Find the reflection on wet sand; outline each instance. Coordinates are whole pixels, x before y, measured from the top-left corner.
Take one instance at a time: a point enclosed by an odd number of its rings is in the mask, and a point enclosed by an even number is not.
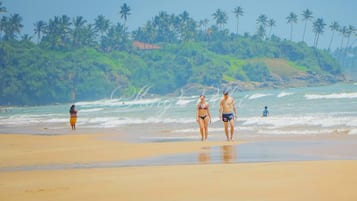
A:
[[[209,163],[210,159],[210,147],[206,147],[202,148],[205,149],[199,153],[198,158],[199,162],[205,164]]]
[[[202,151],[198,153],[198,162],[203,164],[207,164],[211,162],[216,163],[217,161],[221,163],[231,163],[236,162],[237,158],[236,147],[238,145],[224,145],[220,147],[218,147],[220,150],[219,155],[219,159],[217,155],[217,151],[214,147],[212,151],[210,147],[204,147]],[[210,157],[213,156],[213,158]]]
[[[228,163],[235,162],[236,160],[236,147],[231,145],[224,145],[222,146],[221,147],[221,158],[223,163]]]

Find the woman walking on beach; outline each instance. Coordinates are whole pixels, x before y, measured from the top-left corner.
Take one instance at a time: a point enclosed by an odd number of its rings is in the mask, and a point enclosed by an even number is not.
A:
[[[75,107],[75,105],[72,105],[69,112],[70,114],[70,124],[72,128],[72,130],[75,130],[76,128],[77,115],[77,111]]]
[[[200,130],[201,137],[201,141],[206,141],[208,137],[208,123],[211,122],[211,117],[209,108],[209,104],[205,101],[205,96],[203,95],[200,96],[200,100],[198,103],[196,107],[196,121],[198,122]]]

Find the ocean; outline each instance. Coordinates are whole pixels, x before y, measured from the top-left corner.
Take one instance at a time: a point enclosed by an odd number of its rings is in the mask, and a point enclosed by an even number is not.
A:
[[[235,121],[236,136],[293,135],[315,135],[334,134],[357,135],[357,83],[340,83],[326,86],[278,89],[270,89],[247,91],[240,91],[235,88],[229,90],[231,95],[235,100],[239,118]],[[129,134],[133,133],[132,137],[144,140],[187,140],[199,138],[199,132],[195,117],[195,107],[199,99],[199,95],[185,95],[185,91],[181,89],[181,94],[177,96],[148,96],[149,88],[144,88],[139,93],[132,97],[115,97],[113,93],[111,99],[74,103],[78,111],[77,132],[81,130],[96,130],[109,129],[113,132]],[[69,122],[69,109],[72,103],[29,107],[0,107],[0,133],[58,134],[71,132]],[[209,104],[212,117],[212,123],[209,128],[209,138],[220,139],[224,140],[223,124],[219,121],[218,110],[219,101],[222,96],[222,90],[215,89],[201,91],[206,95],[206,99]],[[265,105],[269,110],[269,117],[265,118],[260,117]]]

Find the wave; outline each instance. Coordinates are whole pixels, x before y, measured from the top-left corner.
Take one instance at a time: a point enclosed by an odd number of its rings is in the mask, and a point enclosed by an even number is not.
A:
[[[243,126],[255,126],[259,127],[260,126],[272,129],[277,129],[291,127],[307,127],[305,126],[314,127],[326,128],[343,127],[355,127],[357,123],[357,117],[340,117],[328,116],[321,114],[322,115],[308,116],[299,116],[295,117],[289,116],[278,116],[266,118],[257,117],[247,118],[242,118],[241,121]]]
[[[309,100],[318,99],[345,99],[349,98],[349,99],[353,98],[357,98],[357,92],[352,92],[354,93],[335,93],[323,95],[319,94],[306,94],[304,97]]]
[[[253,100],[251,99],[256,99],[268,96],[271,96],[273,94],[261,94],[257,93],[259,94],[254,94],[248,97],[248,99]]]
[[[93,123],[97,123],[98,127],[110,128],[119,127],[123,125],[127,125],[148,124],[165,124],[170,123],[183,124],[192,123],[196,122],[194,118],[190,119],[184,118],[158,118],[155,117],[151,118],[142,119],[138,118],[127,118],[123,119],[107,118],[99,118],[93,119],[89,122]]]
[[[101,111],[104,109],[102,108],[95,108],[91,109],[82,109],[78,112],[84,113],[88,113]]]
[[[113,99],[108,99],[95,101],[85,102],[79,102],[75,105],[86,108],[99,107],[104,107],[123,106],[142,105],[148,105],[156,103],[158,103],[162,100],[159,98],[153,98],[151,99],[143,99],[129,100]]]
[[[75,103],[76,106],[86,107],[99,106],[111,106],[119,103],[120,100],[118,99],[102,99],[104,100],[90,101],[84,101]]]
[[[190,103],[196,101],[194,100],[189,100],[181,99],[177,101],[176,104],[177,105],[184,106]]]
[[[143,99],[128,101],[124,101],[120,104],[127,105],[144,105],[156,103],[160,102],[162,100],[159,98],[154,98],[152,99]]]
[[[357,129],[352,129],[347,133],[350,135],[357,135]]]
[[[278,94],[277,97],[279,98],[291,95],[295,94],[293,93],[286,92],[282,92]]]
[[[305,130],[307,129],[298,130],[300,129],[292,130],[280,130],[276,129],[274,130],[258,130],[257,132],[258,134],[273,135],[316,135],[333,133],[334,131],[335,130],[325,129],[314,129],[316,130],[311,129]]]

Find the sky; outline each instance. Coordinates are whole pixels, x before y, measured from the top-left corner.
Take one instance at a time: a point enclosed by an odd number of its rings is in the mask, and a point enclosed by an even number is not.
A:
[[[320,38],[319,43],[319,48],[327,48],[331,37],[332,33],[328,27],[333,21],[337,21],[340,25],[345,26],[352,25],[357,28],[357,0],[0,0],[9,12],[2,15],[8,15],[16,13],[22,15],[24,27],[22,33],[25,34],[33,35],[34,23],[40,20],[47,21],[55,16],[60,16],[65,14],[71,17],[82,16],[90,23],[94,23],[94,19],[99,15],[103,15],[113,22],[121,22],[120,15],[120,7],[126,2],[131,9],[131,13],[126,23],[130,31],[134,30],[145,25],[145,23],[161,11],[165,11],[170,14],[174,14],[178,15],[186,10],[194,20],[198,21],[204,19],[210,20],[210,25],[215,24],[212,15],[218,8],[226,12],[228,16],[228,22],[225,27],[232,32],[236,32],[236,19],[233,13],[234,8],[238,6],[242,7],[244,11],[244,15],[240,17],[240,23],[239,27],[240,33],[247,32],[254,34],[257,28],[256,21],[259,15],[264,14],[270,19],[274,19],[277,25],[273,28],[272,33],[282,38],[290,39],[290,26],[287,22],[286,18],[291,11],[298,15],[298,24],[294,24],[293,37],[293,41],[301,41],[303,33],[304,25],[301,14],[304,10],[308,9],[312,11],[315,18],[322,18],[327,25],[323,34]],[[314,35],[312,31],[312,23],[309,22],[304,40],[310,45],[313,43]],[[341,45],[341,34],[335,34],[334,40],[332,45],[334,49]],[[356,36],[349,41],[353,46],[357,46]]]

